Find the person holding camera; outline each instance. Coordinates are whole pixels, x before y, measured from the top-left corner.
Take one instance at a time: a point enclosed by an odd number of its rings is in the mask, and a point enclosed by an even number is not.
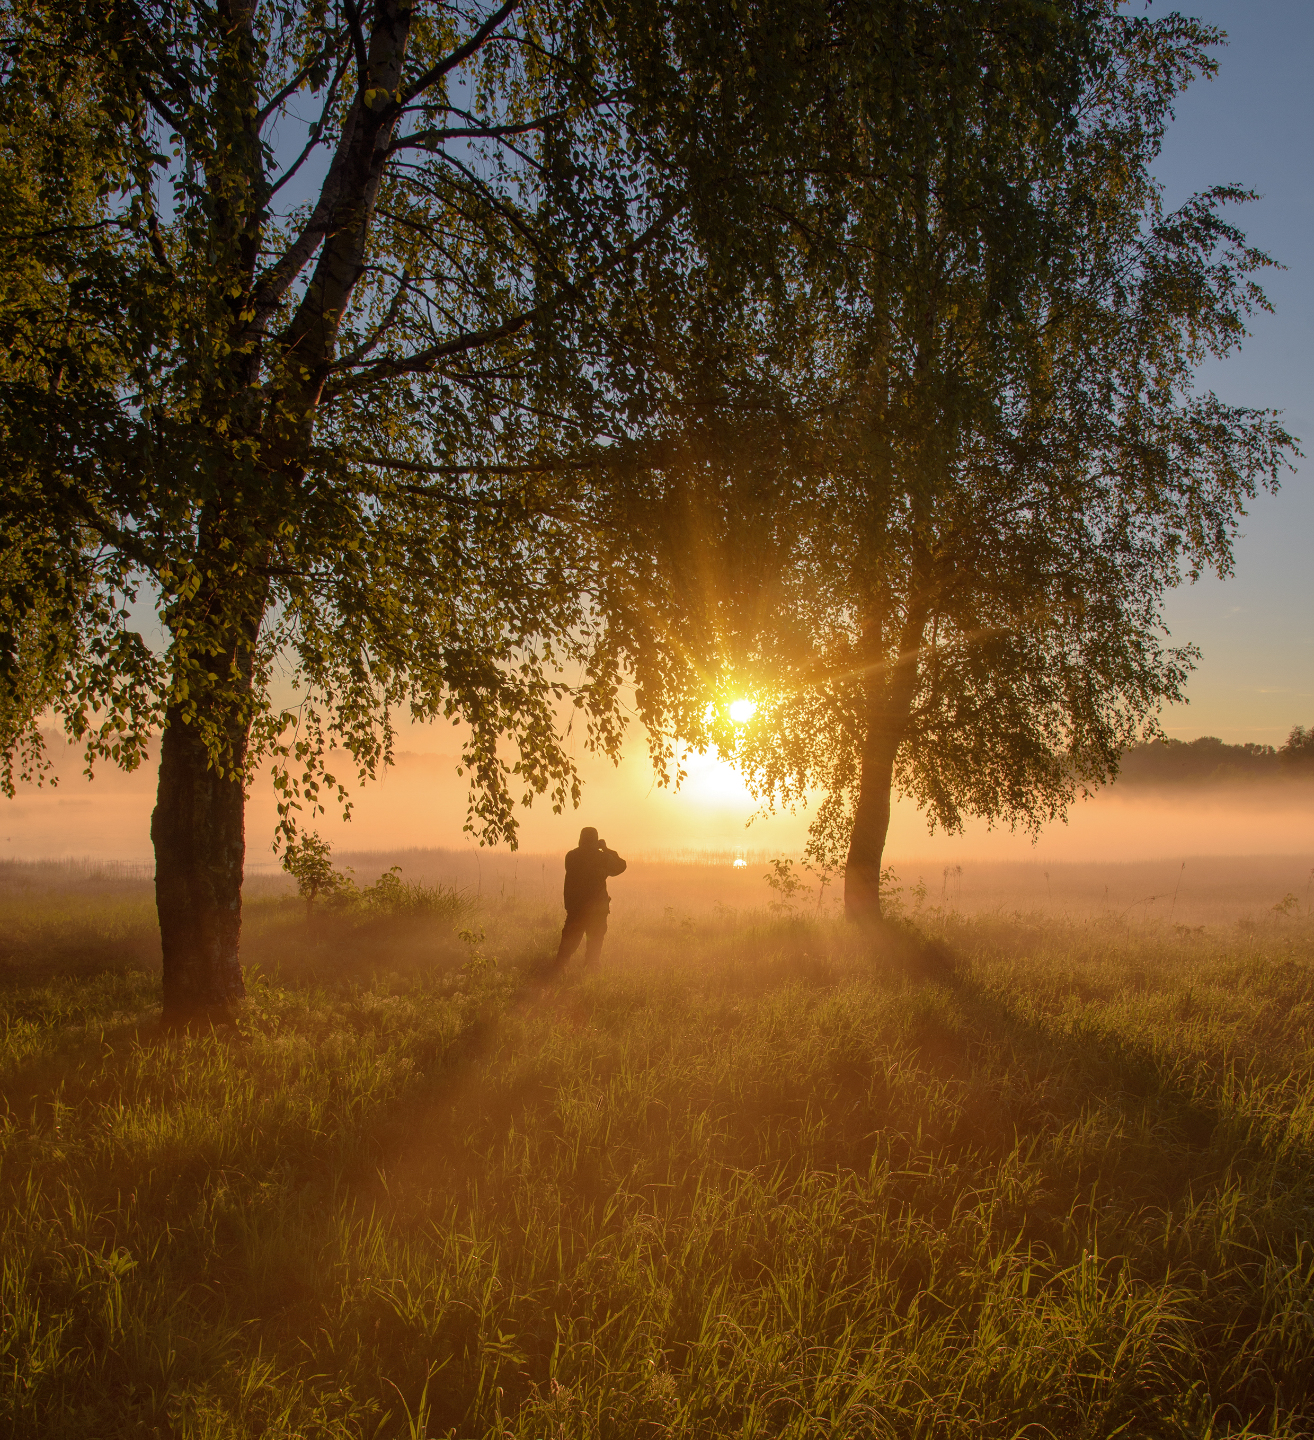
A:
[[[587,935],[586,963],[592,965],[599,959],[606,932],[610,903],[606,880],[625,871],[627,863],[600,838],[595,827],[586,827],[581,830],[578,847],[566,854],[565,861],[564,902],[567,914],[555,963],[559,967],[574,954],[582,938]]]

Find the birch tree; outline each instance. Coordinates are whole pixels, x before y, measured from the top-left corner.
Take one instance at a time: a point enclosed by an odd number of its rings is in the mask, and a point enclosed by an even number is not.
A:
[[[640,465],[634,510],[643,545],[616,562],[651,614],[682,634],[682,648],[646,642],[638,611],[634,646],[653,729],[733,757],[769,807],[821,795],[809,841],[814,856],[844,866],[846,913],[860,921],[880,918],[880,878],[894,792],[914,797],[933,823],[955,831],[967,815],[1035,827],[1062,815],[1075,797],[1115,775],[1120,751],[1153,728],[1160,706],[1180,698],[1196,652],[1166,635],[1163,606],[1170,588],[1207,570],[1228,574],[1237,525],[1260,486],[1275,487],[1294,443],[1273,413],[1229,405],[1194,384],[1199,364],[1240,344],[1249,313],[1267,305],[1255,275],[1270,263],[1230,218],[1249,193],[1223,185],[1167,212],[1152,170],[1177,92],[1211,69],[1216,32],[1175,15],[1149,23],[1112,5],[907,7],[889,45],[920,60],[833,113],[837,157],[825,210],[806,208],[794,220],[806,240],[781,302],[741,319],[744,385],[758,397],[760,423],[746,428],[742,403],[711,387],[667,455]],[[744,694],[758,700],[752,722],[734,725],[726,702]]]
[[[559,807],[579,796],[560,711],[576,715],[589,743],[615,754],[621,735],[614,650],[601,649],[593,522],[585,503],[598,449],[649,412],[646,371],[633,360],[669,322],[705,216],[738,204],[724,161],[745,165],[795,90],[797,25],[766,16],[753,35],[694,6],[497,3],[456,0],[114,0],[94,6],[34,1],[5,8],[4,97],[12,180],[27,153],[44,179],[10,194],[5,241],[31,262],[3,295],[10,358],[0,386],[6,550],[5,755],[28,773],[41,766],[39,723],[49,707],[95,759],[135,766],[159,737],[159,794],[152,822],[167,1015],[222,1011],[242,994],[239,948],[246,787],[257,764],[273,760],[285,824],[342,791],[324,756],[343,747],[362,779],[390,760],[394,714],[459,723],[472,787],[468,825],[488,840],[514,840],[516,806],[540,794]],[[166,643],[147,643],[152,607]]]

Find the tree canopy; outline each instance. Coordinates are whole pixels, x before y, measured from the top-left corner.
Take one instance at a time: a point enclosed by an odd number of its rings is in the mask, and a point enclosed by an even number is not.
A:
[[[791,804],[822,790],[810,847],[823,861],[845,863],[848,913],[875,915],[892,786],[917,798],[935,824],[958,829],[966,813],[1035,826],[1062,813],[1076,794],[1115,775],[1121,751],[1153,727],[1160,704],[1180,697],[1195,651],[1170,644],[1162,621],[1165,592],[1205,569],[1227,574],[1237,522],[1260,485],[1275,486],[1293,442],[1272,413],[1228,405],[1193,385],[1198,364],[1239,344],[1249,312],[1267,304],[1253,276],[1271,261],[1247,242],[1227,213],[1247,192],[1220,186],[1166,213],[1152,171],[1174,96],[1196,74],[1209,71],[1216,32],[1176,16],[1149,23],[1108,5],[1075,27],[1049,15],[1050,29],[969,24],[932,8],[907,10],[908,44],[937,57],[914,94],[885,96],[902,138],[895,169],[865,163],[866,116],[851,115],[847,166],[832,179],[842,225],[799,224],[814,237],[789,279],[789,301],[754,321],[779,344],[749,338],[758,393],[772,397],[754,437],[709,418],[706,441],[650,468],[640,511],[650,534],[640,583],[665,625],[676,615],[686,642],[678,657],[653,639],[652,707],[741,763],[767,804]],[[750,725],[684,701],[719,690],[758,698]],[[705,526],[705,515],[734,515],[731,524]]]
[[[289,715],[268,711],[273,657],[294,657],[292,681],[304,698],[293,758],[310,762],[327,742],[346,744],[366,771],[387,756],[392,709],[462,717],[479,786],[479,819],[493,837],[513,832],[515,800],[496,743],[505,734],[522,741],[520,774],[528,789],[568,794],[571,766],[551,740],[561,663],[591,655],[585,557],[563,539],[569,488],[542,480],[541,460],[557,461],[595,427],[600,374],[641,255],[678,208],[631,123],[615,41],[579,8],[350,7],[203,4],[28,8],[11,17],[7,103],[69,127],[68,76],[87,74],[79,163],[97,171],[70,202],[5,217],[43,285],[6,291],[15,366],[5,385],[10,533],[42,546],[69,599],[40,691],[99,752],[131,764],[174,706],[221,768],[241,768],[282,739]],[[157,602],[170,639],[166,663],[134,641],[123,603],[139,591]],[[604,705],[586,684],[578,689],[608,744]],[[36,692],[20,707],[33,743]],[[65,178],[43,165],[48,191]]]
[[[699,200],[681,155],[696,127],[678,119],[706,59],[671,48],[696,15],[678,8],[436,4],[210,0],[85,7],[55,1],[12,5],[5,13],[5,240],[24,262],[4,283],[3,508],[6,535],[5,754],[32,768],[47,705],[96,756],[135,766],[150,735],[162,731],[160,800],[154,819],[169,1006],[210,1005],[241,992],[237,961],[245,779],[262,756],[277,759],[287,821],[300,801],[318,802],[323,753],[344,744],[365,775],[389,758],[393,711],[463,722],[476,825],[489,838],[513,836],[515,803],[545,790],[560,805],[578,791],[558,729],[557,702],[573,698],[596,745],[616,748],[615,676],[596,664],[588,525],[579,523],[570,460],[616,414],[644,410],[643,373],[625,366],[625,331],[658,310],[681,266],[673,227]],[[168,639],[163,656],[143,640],[136,612],[153,603]]]

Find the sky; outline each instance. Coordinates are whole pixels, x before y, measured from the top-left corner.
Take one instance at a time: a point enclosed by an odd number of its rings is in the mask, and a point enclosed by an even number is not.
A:
[[[1232,403],[1280,409],[1286,425],[1314,454],[1314,83],[1314,3],[1310,0],[1199,0],[1177,7],[1227,31],[1228,43],[1217,52],[1221,70],[1212,82],[1198,82],[1181,98],[1157,169],[1169,206],[1212,184],[1237,182],[1260,193],[1261,199],[1236,213],[1250,239],[1287,267],[1263,277],[1275,313],[1254,317],[1251,337],[1239,353],[1201,371],[1201,382]],[[1226,740],[1280,743],[1295,723],[1314,724],[1314,461],[1304,459],[1275,496],[1261,495],[1253,504],[1236,548],[1235,574],[1225,581],[1206,580],[1173,593],[1166,613],[1175,638],[1199,644],[1203,657],[1187,688],[1190,704],[1165,714],[1165,729],[1183,739],[1211,733]],[[1169,7],[1156,3],[1148,13],[1161,14]]]
[[[1314,452],[1314,96],[1314,0],[1198,0],[1178,7],[1228,31],[1216,80],[1198,83],[1181,99],[1157,169],[1169,207],[1211,184],[1235,182],[1258,191],[1261,198],[1236,214],[1250,238],[1288,268],[1264,277],[1275,314],[1255,316],[1252,336],[1239,353],[1202,371],[1201,381],[1228,402],[1282,410],[1286,425]],[[1301,461],[1277,494],[1257,497],[1244,524],[1233,577],[1181,587],[1169,599],[1167,615],[1174,641],[1197,643],[1203,656],[1188,685],[1189,704],[1164,713],[1168,734],[1280,743],[1295,723],[1314,724],[1314,461]],[[524,815],[523,850],[559,852],[573,844],[581,824],[597,824],[612,843],[637,853],[788,853],[802,848],[808,815],[786,815],[744,826],[757,807],[732,769],[708,757],[694,757],[681,794],[655,787],[640,733],[634,733],[620,768],[580,755],[585,788],[583,811],[555,817],[542,803]],[[928,837],[923,818],[906,801],[895,808],[889,850],[948,862],[974,856],[1071,859],[1314,849],[1314,819],[1303,805],[1221,811],[1210,800],[1172,808],[1107,795],[1076,810],[1068,824],[1050,827],[1037,842],[972,825],[963,838]],[[108,774],[87,786],[70,759],[60,788],[6,802],[0,832],[0,856],[84,855],[147,861],[154,776]],[[464,782],[458,779],[451,731],[402,729],[398,769],[358,794],[351,825],[328,816],[318,826],[340,848],[463,846]],[[268,780],[257,780],[248,810],[248,851],[253,868],[268,864],[275,810]]]

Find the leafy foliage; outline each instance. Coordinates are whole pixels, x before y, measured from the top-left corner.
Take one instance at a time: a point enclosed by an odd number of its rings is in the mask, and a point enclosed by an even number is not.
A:
[[[774,897],[769,903],[772,913],[780,915],[792,914],[798,901],[798,897],[804,886],[804,882],[794,870],[794,862],[790,859],[775,858],[769,861],[771,869],[763,876]]]
[[[299,894],[306,902],[308,914],[312,913],[315,902],[321,895],[328,899],[342,892],[350,883],[346,876],[334,870],[331,857],[331,845],[316,834],[303,832],[297,840],[284,847],[281,867],[296,880]]]
[[[1196,652],[1169,643],[1161,619],[1166,590],[1208,569],[1227,574],[1238,519],[1261,484],[1275,487],[1294,442],[1273,416],[1194,391],[1197,365],[1239,344],[1249,314],[1267,304],[1254,276],[1269,264],[1226,215],[1247,193],[1221,186],[1165,213],[1152,170],[1174,97],[1193,75],[1211,71],[1214,31],[1174,15],[1153,23],[1100,4],[1061,13],[1032,7],[908,8],[906,42],[925,62],[881,94],[879,112],[835,107],[836,161],[825,196],[796,220],[810,237],[780,301],[741,321],[742,388],[760,398],[756,432],[731,422],[745,407],[709,393],[690,441],[650,467],[636,512],[645,540],[634,583],[655,616],[638,692],[656,721],[736,758],[769,805],[825,792],[812,829],[812,853],[861,873],[874,903],[893,784],[925,805],[932,823],[956,830],[967,813],[1033,826],[1059,815],[1078,793],[1114,775],[1121,751],[1154,727],[1158,706],[1179,697]],[[732,726],[723,699],[738,692],[758,699],[753,722]],[[661,626],[677,631],[683,647],[662,646]]]
[[[109,544],[94,499],[81,487],[97,463],[84,447],[95,437],[113,431],[114,390],[125,380],[123,357],[106,328],[107,289],[123,279],[114,247],[105,243],[114,221],[106,196],[116,174],[115,151],[100,131],[94,65],[89,56],[62,51],[58,27],[34,56],[33,9],[20,3],[0,11],[0,231],[8,257],[0,283],[0,755],[0,788],[12,796],[15,778],[39,778],[48,769],[39,726],[45,708],[56,705],[73,737],[86,742],[89,751],[133,768],[160,713],[154,695],[163,674],[153,654],[127,624],[137,587],[131,555]],[[65,465],[50,473],[51,454],[61,433],[79,437],[64,453]],[[121,290],[108,304],[130,307],[133,299]]]
[[[4,375],[7,644],[5,755],[40,751],[33,717],[50,704],[95,755],[135,764],[161,722],[197,733],[216,774],[245,776],[264,756],[276,759],[288,838],[299,807],[343,787],[321,764],[330,747],[345,746],[363,778],[390,760],[395,713],[461,725],[473,796],[469,824],[488,839],[514,838],[516,803],[546,793],[558,808],[579,795],[558,712],[576,711],[590,743],[614,753],[620,734],[613,655],[599,648],[596,549],[586,504],[590,455],[654,406],[640,357],[657,345],[693,254],[689,216],[704,213],[733,140],[739,154],[762,125],[729,97],[726,138],[691,101],[714,72],[731,98],[743,33],[703,24],[698,6],[476,5],[370,0],[359,8],[270,0],[233,10],[216,0],[85,7],[56,0],[25,0],[6,11],[8,142],[3,234],[26,264],[5,280],[5,315],[17,358]],[[141,637],[140,610],[153,603],[168,643],[162,658]]]

